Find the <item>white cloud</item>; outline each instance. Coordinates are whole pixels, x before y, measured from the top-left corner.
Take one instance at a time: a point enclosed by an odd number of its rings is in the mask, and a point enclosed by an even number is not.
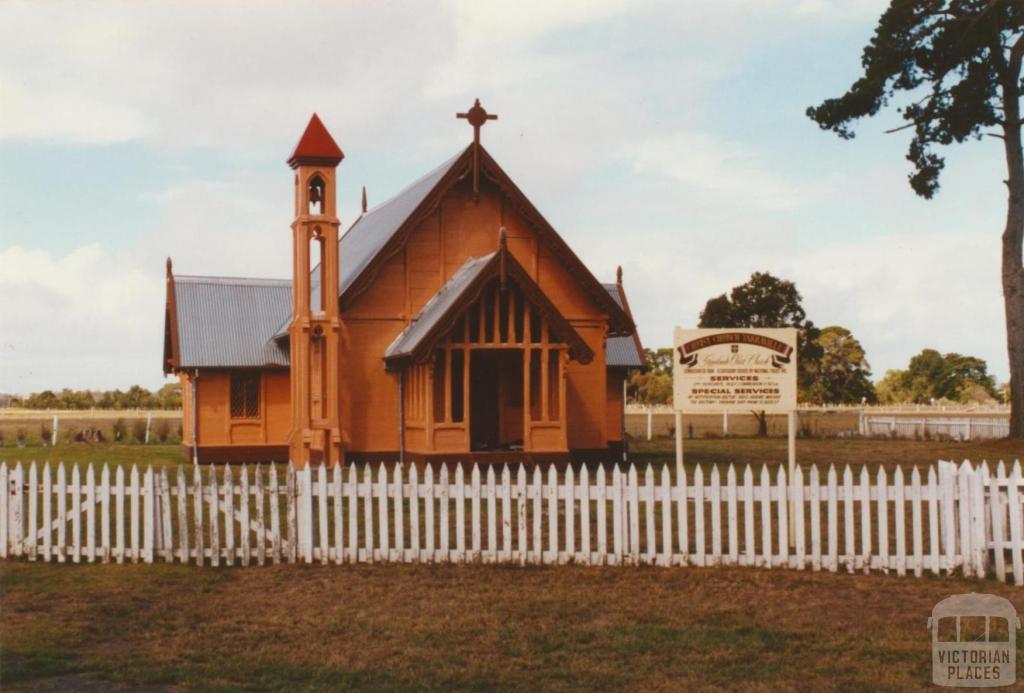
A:
[[[648,139],[641,143],[635,156],[635,166],[638,173],[655,173],[668,176],[691,189],[697,189],[712,193],[728,205],[742,199],[743,204],[775,210],[793,209],[805,203],[810,195],[798,185],[784,180],[761,162],[749,145],[723,141],[705,133],[678,132],[668,136]]]
[[[283,140],[286,149],[312,109],[328,115],[344,132],[384,124],[417,87],[437,52],[446,50],[444,33],[421,31],[437,11],[423,5],[381,6],[281,3],[224,3],[191,4],[185,12],[178,3],[105,3],[85,5],[5,4],[0,33],[0,89],[6,103],[0,121],[0,138],[42,137],[89,144],[143,138],[162,146],[210,146],[238,149],[260,142]]]
[[[49,387],[123,387],[136,383],[155,385],[159,377],[158,361],[162,343],[162,323],[157,306],[162,305],[163,283],[160,275],[136,264],[130,256],[113,254],[96,245],[86,245],[62,256],[17,246],[0,249],[0,293],[4,298],[0,321],[0,392],[24,392]]]
[[[322,112],[349,141],[394,136],[405,145],[434,137],[437,107],[456,108],[481,91],[523,104],[552,90],[565,108],[567,98],[592,97],[596,105],[609,106],[616,98],[639,100],[644,87],[656,86],[695,103],[700,97],[692,87],[742,59],[746,36],[759,28],[766,17],[780,20],[820,8],[820,21],[840,21],[851,2],[734,0],[713,3],[629,2],[622,0],[480,2],[453,0],[433,3],[355,4],[319,2],[191,3],[185,12],[179,3],[5,3],[0,32],[0,97],[4,101],[0,138],[38,138],[89,144],[140,139],[170,147],[211,146],[236,149],[283,140],[285,148],[312,109]],[[672,64],[670,76],[657,61],[621,80],[637,47],[623,44],[624,37],[656,35],[658,40],[644,48],[654,54],[691,43],[699,60]],[[600,35],[551,40],[556,33],[599,25]],[[601,124],[630,113],[629,103],[608,112],[589,111]],[[729,43],[712,39],[728,31]]]
[[[958,221],[954,233],[874,233],[860,242],[823,239],[812,247],[801,246],[799,231],[839,215],[860,219],[857,199],[892,208],[892,227],[936,228],[907,199],[901,171],[887,176],[832,171],[819,182],[780,173],[783,163],[717,128],[709,94],[746,69],[745,54],[776,27],[826,27],[872,19],[886,6],[883,0],[725,0],[713,3],[521,0],[507,3],[456,1],[432,3],[192,3],[184,13],[177,3],[5,4],[0,33],[0,140],[42,139],[78,145],[140,140],[151,150],[209,148],[231,164],[224,179],[205,177],[180,183],[153,198],[153,222],[128,249],[89,245],[58,253],[0,245],[0,390],[156,384],[162,331],[163,257],[172,254],[179,273],[288,276],[290,185],[285,169],[249,169],[247,162],[275,152],[283,159],[312,109],[320,112],[348,154],[341,183],[351,187],[370,154],[387,153],[382,169],[399,160],[439,160],[467,140],[467,129],[452,117],[478,96],[502,118],[485,130],[485,144],[598,275],[609,280],[620,262],[645,342],[668,344],[672,324],[694,324],[703,302],[764,269],[796,280],[815,322],[845,324],[865,342],[877,374],[900,365],[923,346],[978,354],[1000,375],[1006,372],[994,234],[969,234]],[[977,221],[988,197],[963,204],[962,219]],[[370,190],[373,201],[409,182],[396,174],[386,190]],[[600,179],[609,166],[620,178],[608,184]],[[356,201],[354,187],[342,198]]]

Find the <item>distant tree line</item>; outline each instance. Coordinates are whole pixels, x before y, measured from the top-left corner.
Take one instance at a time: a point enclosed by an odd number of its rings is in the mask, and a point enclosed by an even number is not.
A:
[[[954,353],[941,354],[934,349],[926,349],[912,358],[905,370],[888,370],[877,386],[879,398],[883,403],[926,403],[945,400],[966,403],[982,403],[994,400],[1008,400],[1008,387],[998,390],[993,376],[987,373],[987,364],[983,359]]]
[[[180,409],[182,404],[180,383],[170,383],[153,392],[136,384],[125,391],[118,389],[107,391],[74,390],[65,388],[59,392],[45,390],[25,397],[15,396],[6,396],[4,406],[40,410],[56,409],[77,410],[100,409],[120,410],[141,409],[158,409],[169,410]]]
[[[903,403],[929,403],[935,401],[974,403],[1009,400],[1009,386],[998,388],[983,359],[954,353],[943,354],[928,348],[912,358],[906,370],[890,370],[877,385],[871,381],[872,372],[863,347],[848,329],[838,326],[819,328],[805,316],[801,296],[793,282],[759,272],[753,274],[748,282],[708,301],[700,315],[699,328],[756,328],[793,327],[798,329],[798,400],[812,404]],[[627,395],[630,400],[644,404],[672,404],[673,349],[662,348],[657,350],[645,349],[648,370],[633,372],[628,383]]]

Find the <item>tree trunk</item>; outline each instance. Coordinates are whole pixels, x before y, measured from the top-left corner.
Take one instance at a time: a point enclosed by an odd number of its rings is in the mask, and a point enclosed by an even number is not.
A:
[[[1022,246],[1021,239],[1024,228],[1024,180],[1010,186],[1006,227],[1002,239],[1002,280],[1004,297],[1010,377],[1010,438],[1024,438],[1024,266],[1022,262]]]
[[[759,411],[753,411],[751,412],[755,417],[758,423],[758,430],[757,437],[766,437],[768,433],[767,416],[766,411],[763,410]]]
[[[1010,378],[1010,438],[1024,438],[1024,252],[1024,159],[1022,155],[1019,82],[1024,49],[1024,38],[1019,38],[1011,50],[1009,63],[1002,75],[1002,91],[1004,111],[1003,135],[1008,176],[1006,182],[1008,190],[1007,220],[1002,239],[1002,282],[1004,295]]]

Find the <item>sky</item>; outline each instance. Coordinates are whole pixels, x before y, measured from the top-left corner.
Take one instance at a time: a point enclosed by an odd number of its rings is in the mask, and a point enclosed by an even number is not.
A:
[[[704,303],[762,270],[795,281],[815,325],[845,325],[862,342],[877,379],[926,347],[981,356],[1000,381],[1009,377],[999,269],[999,239],[1005,215],[1003,160],[995,138],[950,148],[941,191],[932,202],[915,197],[906,181],[908,133],[884,134],[901,122],[894,111],[861,123],[852,142],[822,131],[803,114],[808,106],[841,94],[859,74],[861,51],[886,3],[878,0],[556,1],[545,0],[337,3],[292,1],[273,3],[4,2],[0,34],[0,392],[161,386],[165,257],[180,274],[289,277],[292,175],[285,162],[312,112],[318,113],[347,155],[339,168],[338,193],[343,228],[356,217],[364,184],[372,207],[466,146],[472,131],[453,116],[478,98],[498,119],[483,128],[484,145],[600,280],[612,282],[619,264],[644,346],[671,346],[673,325],[695,326]]]

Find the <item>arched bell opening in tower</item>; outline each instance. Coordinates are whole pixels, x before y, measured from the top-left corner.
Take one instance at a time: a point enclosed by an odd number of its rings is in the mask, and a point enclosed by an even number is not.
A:
[[[320,215],[324,214],[324,205],[326,197],[326,187],[322,178],[318,175],[315,175],[310,178],[308,186],[308,214],[313,215]]]

